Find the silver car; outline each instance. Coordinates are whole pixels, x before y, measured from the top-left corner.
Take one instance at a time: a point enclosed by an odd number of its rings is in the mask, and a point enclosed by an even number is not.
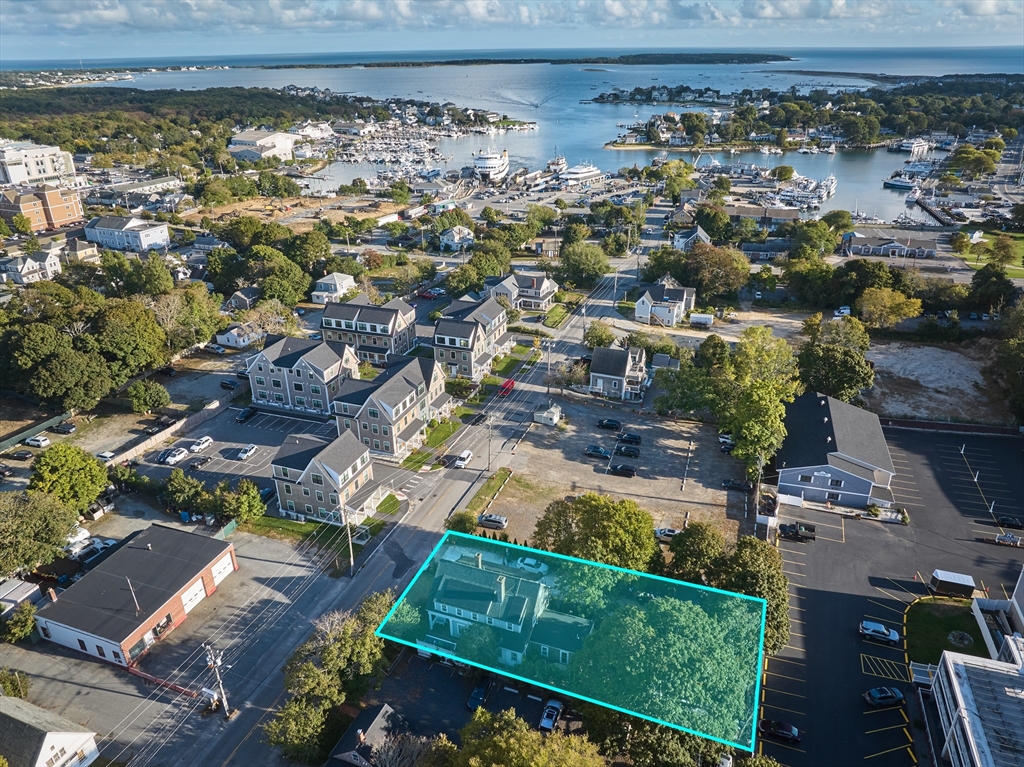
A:
[[[507,517],[495,514],[481,514],[478,518],[478,525],[482,527],[501,530],[507,529],[508,521]]]
[[[896,630],[887,628],[880,623],[871,621],[862,621],[859,627],[859,633],[866,639],[870,639],[894,645],[900,640],[900,636]]]

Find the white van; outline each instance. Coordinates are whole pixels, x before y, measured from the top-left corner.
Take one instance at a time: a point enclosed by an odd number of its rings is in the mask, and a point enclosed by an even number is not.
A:
[[[472,451],[466,450],[458,456],[454,464],[455,468],[466,468],[473,458]]]
[[[851,316],[851,310],[850,306],[841,306],[836,310],[834,312],[834,316],[837,317]]]

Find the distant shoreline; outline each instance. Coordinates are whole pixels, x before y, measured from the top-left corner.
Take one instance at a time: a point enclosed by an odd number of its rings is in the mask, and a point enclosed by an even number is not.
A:
[[[550,57],[528,58],[482,58],[424,61],[365,62],[318,64],[282,64],[253,66],[248,68],[266,69],[367,68],[401,68],[451,66],[468,66],[526,64],[552,64],[567,65],[590,64],[621,65],[726,64],[762,64],[798,60],[788,56],[771,54],[729,53],[646,53],[606,57],[561,58]]]

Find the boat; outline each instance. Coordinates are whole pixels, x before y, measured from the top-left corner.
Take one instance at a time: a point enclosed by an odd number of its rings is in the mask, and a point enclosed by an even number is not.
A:
[[[920,138],[911,139],[907,138],[899,144],[898,151],[904,152],[919,153],[926,151],[929,147],[927,142]]]
[[[474,167],[476,174],[483,183],[499,183],[508,175],[509,165],[507,150],[503,150],[499,153],[495,150],[481,151],[474,160]]]
[[[884,180],[883,181],[883,187],[901,190],[908,190],[908,191],[917,187],[917,183],[912,179],[897,175]]]
[[[831,144],[826,151],[826,153],[831,154],[836,154],[836,146],[835,144]]]
[[[564,156],[560,155],[556,155],[553,159],[549,160],[546,166],[546,171],[555,174],[559,174],[568,170],[568,164]]]
[[[918,198],[922,195],[922,190],[918,187],[915,186],[908,194],[906,197],[906,205],[916,205]]]
[[[559,174],[559,178],[564,182],[569,185],[573,184],[584,183],[594,180],[603,176],[605,173],[589,162],[585,162],[569,168]]]

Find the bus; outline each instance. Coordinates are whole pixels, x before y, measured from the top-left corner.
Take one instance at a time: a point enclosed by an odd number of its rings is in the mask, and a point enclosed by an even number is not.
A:
[[[514,388],[514,380],[510,379],[506,379],[500,387],[498,392],[499,396],[504,397],[508,396],[512,392]]]

